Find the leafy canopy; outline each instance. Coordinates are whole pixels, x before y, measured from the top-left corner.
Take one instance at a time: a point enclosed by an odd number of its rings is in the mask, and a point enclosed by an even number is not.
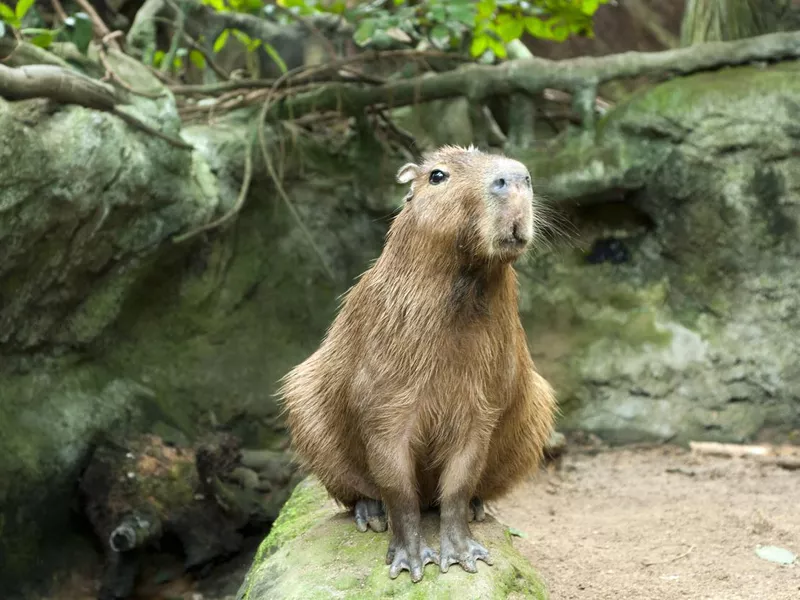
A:
[[[398,41],[411,44],[426,39],[439,50],[458,50],[465,41],[470,42],[469,51],[473,58],[489,57],[507,58],[507,44],[522,37],[526,32],[533,37],[561,42],[575,34],[593,36],[593,16],[601,4],[605,4],[609,0],[537,0],[525,1],[503,0],[427,0],[423,1],[393,0],[349,3],[344,0],[276,0],[279,10],[271,3],[266,3],[262,0],[201,0],[219,12],[228,11],[271,15],[285,24],[292,19],[291,13],[303,17],[326,13],[340,16],[355,27],[353,39],[360,46],[372,45],[379,48]],[[223,46],[229,34],[223,31],[224,39],[216,44],[218,50]]]
[[[575,34],[593,36],[593,17],[598,8],[609,0],[389,0],[370,2],[348,2],[344,0],[277,0],[273,3],[262,0],[200,0],[217,12],[237,12],[273,18],[284,24],[296,18],[328,13],[339,16],[354,26],[353,41],[359,45],[380,48],[399,42],[414,46],[425,39],[438,50],[458,51],[468,45],[469,54],[476,59],[490,60],[507,58],[507,45],[527,33],[533,37],[561,42]],[[34,5],[34,0],[19,0],[13,8],[0,0],[0,36],[5,34],[6,24],[18,30],[34,44],[46,48],[55,40],[71,41],[84,53],[88,47],[93,33],[90,18],[83,11],[71,15],[59,29],[23,28],[23,20]],[[274,48],[264,41],[250,39],[244,32],[226,28],[213,43],[214,53],[219,52],[231,37],[238,39],[251,53],[261,46],[282,70],[286,70],[285,64]],[[205,58],[199,51],[180,48],[173,60],[173,67],[181,68],[185,55],[199,68],[205,68]],[[165,57],[164,51],[158,51],[152,59],[157,67]]]

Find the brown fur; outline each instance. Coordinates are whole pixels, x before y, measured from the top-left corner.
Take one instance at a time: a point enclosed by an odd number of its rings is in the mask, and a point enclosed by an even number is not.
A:
[[[551,386],[536,372],[518,313],[517,279],[512,264],[521,253],[507,252],[495,244],[511,218],[528,219],[533,234],[532,208],[499,207],[486,200],[483,188],[494,172],[512,161],[469,149],[445,147],[432,154],[419,168],[412,164],[398,173],[399,181],[413,181],[407,203],[392,222],[381,256],[345,296],[338,314],[319,349],[285,376],[281,390],[295,449],[306,468],[316,475],[335,499],[351,508],[360,499],[415,495],[422,507],[437,504],[444,495],[466,490],[486,501],[500,497],[537,466],[552,426],[555,402]],[[437,166],[451,173],[446,185],[432,186],[428,174]]]

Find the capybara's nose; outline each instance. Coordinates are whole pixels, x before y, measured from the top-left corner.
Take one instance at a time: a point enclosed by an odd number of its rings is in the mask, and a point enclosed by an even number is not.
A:
[[[526,186],[526,175],[519,173],[504,173],[495,177],[491,184],[490,188],[492,193],[499,196],[505,196],[511,193],[516,188],[521,188]]]

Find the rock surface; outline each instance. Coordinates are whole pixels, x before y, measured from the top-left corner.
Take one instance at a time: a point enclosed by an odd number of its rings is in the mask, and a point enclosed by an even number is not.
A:
[[[109,431],[122,436],[148,430],[187,444],[213,428],[224,427],[241,437],[245,447],[281,450],[285,439],[271,395],[277,378],[314,348],[336,308],[337,298],[379,248],[390,210],[377,194],[365,200],[384,170],[377,167],[354,183],[352,174],[362,159],[349,139],[315,141],[296,135],[280,155],[291,197],[335,279],[331,280],[264,172],[256,154],[252,191],[239,221],[179,245],[171,239],[231,210],[240,186],[248,120],[236,116],[222,127],[194,126],[182,129],[182,137],[196,146],[194,153],[181,150],[129,127],[115,116],[72,106],[53,107],[41,101],[8,102],[0,100],[0,482],[0,596],[17,592],[21,582],[41,580],[53,562],[70,556],[46,541],[68,538],[76,482],[95,438]],[[137,99],[136,114],[174,134],[179,121],[170,95],[159,101]],[[126,80],[145,90],[148,74],[126,72]],[[296,183],[302,166],[303,182]]]
[[[536,153],[527,157],[546,195],[572,201],[570,239],[522,267],[522,310],[536,361],[556,385],[563,413],[559,430],[589,430],[612,442],[700,439],[741,442],[769,436],[779,439],[800,430],[800,369],[798,365],[800,318],[800,238],[797,234],[800,211],[800,65],[789,63],[768,67],[742,67],[675,79],[634,95],[599,122],[596,131],[574,137],[545,156]]]
[[[391,533],[358,532],[349,514],[336,506],[319,483],[309,477],[298,485],[258,552],[253,565],[237,595],[237,600],[319,600],[332,598],[355,600],[390,597],[399,599],[436,598],[451,598],[467,600],[510,599],[545,599],[546,591],[534,568],[514,549],[509,531],[489,515],[484,522],[471,524],[475,538],[486,545],[493,557],[492,567],[480,561],[477,574],[469,574],[455,564],[443,575],[436,565],[427,565],[422,581],[414,585],[406,571],[394,580],[390,579],[384,559]],[[423,517],[424,536],[437,548],[438,517],[434,512]]]
[[[393,184],[394,171],[406,158],[389,156],[363,132],[319,141],[293,130],[280,157],[289,196],[318,248],[313,248],[265,174],[257,153],[251,193],[240,217],[229,226],[176,245],[171,238],[230,210],[239,190],[249,115],[234,116],[224,127],[186,126],[181,136],[198,148],[190,153],[131,129],[113,115],[33,101],[0,104],[0,482],[0,587],[46,568],[43,541],[67,535],[74,484],[96,435],[148,431],[186,441],[221,425],[241,436],[245,446],[280,449],[285,438],[272,397],[278,378],[314,350],[336,310],[339,296],[380,251],[389,217],[404,193]],[[800,340],[800,241],[796,235],[800,210],[800,66],[782,63],[768,68],[745,67],[675,79],[639,93],[604,117],[593,132],[566,136],[551,147],[518,155],[531,167],[543,195],[570,205],[570,237],[521,266],[521,309],[536,360],[557,388],[563,414],[559,430],[588,429],[613,442],[654,439],[739,441],[800,430]],[[179,121],[170,95],[161,100],[135,99],[137,114],[174,135]],[[128,70],[125,78],[141,88],[154,83]]]

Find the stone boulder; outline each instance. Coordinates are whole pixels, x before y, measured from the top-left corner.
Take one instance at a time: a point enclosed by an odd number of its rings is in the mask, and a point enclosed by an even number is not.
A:
[[[257,553],[254,562],[237,595],[237,600],[364,600],[378,598],[414,599],[419,598],[450,598],[462,600],[516,599],[543,600],[547,597],[545,586],[535,570],[514,547],[509,530],[488,515],[483,522],[470,525],[474,534],[491,552],[494,564],[489,566],[479,560],[477,574],[467,573],[457,565],[451,566],[447,573],[441,574],[437,565],[427,565],[422,581],[413,584],[408,573],[403,571],[395,580],[390,579],[384,559],[391,533],[358,532],[349,513],[337,506],[314,478],[307,478],[298,485]],[[438,546],[438,514],[426,513],[423,517],[423,532],[434,548]]]
[[[553,249],[543,248],[530,263],[521,265],[521,310],[536,362],[556,386],[563,414],[558,426],[561,431],[588,430],[612,442],[713,440],[735,442],[790,438],[800,431],[800,293],[800,124],[800,65],[796,61],[768,66],[747,66],[677,78],[637,92],[602,118],[594,129],[573,135],[522,157],[531,167],[543,196],[560,201],[562,235],[552,235]]]

